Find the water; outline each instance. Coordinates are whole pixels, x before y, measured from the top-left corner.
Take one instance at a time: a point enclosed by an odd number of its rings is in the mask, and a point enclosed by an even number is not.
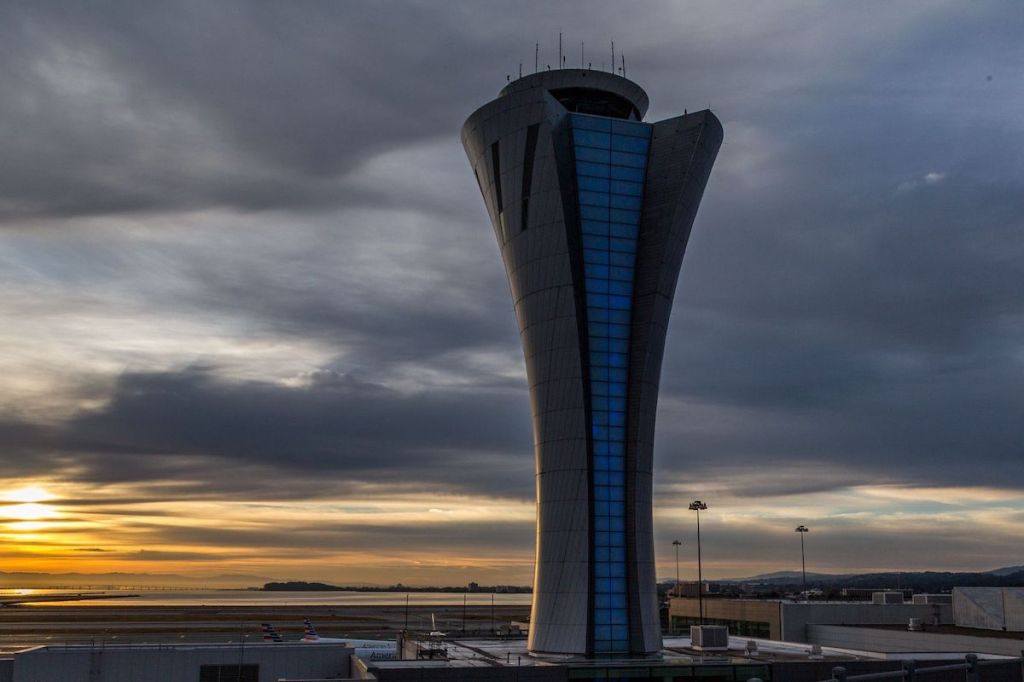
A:
[[[126,592],[132,596],[56,602],[35,602],[25,605],[66,606],[303,606],[397,606],[406,604],[406,592],[349,592],[345,591],[307,592],[267,592],[251,590],[132,590]],[[438,605],[461,606],[465,597],[467,605],[491,605],[491,593],[474,593],[412,592],[407,594],[410,606]],[[0,592],[0,598],[14,595],[61,594],[66,595],[70,593],[117,595],[117,590],[24,590]],[[532,594],[493,594],[495,605],[531,605]]]

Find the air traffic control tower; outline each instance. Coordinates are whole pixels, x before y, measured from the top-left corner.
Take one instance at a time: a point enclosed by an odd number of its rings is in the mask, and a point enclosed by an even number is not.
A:
[[[524,351],[531,400],[536,459],[537,537],[533,603],[528,645],[531,652],[596,656],[653,654],[661,650],[652,529],[652,461],[657,397],[666,331],[680,267],[694,218],[724,134],[720,122],[707,110],[651,123],[643,122],[649,98],[637,84],[613,73],[565,68],[528,75],[508,84],[495,99],[474,112],[463,126],[462,139],[492,222],[508,277]]]

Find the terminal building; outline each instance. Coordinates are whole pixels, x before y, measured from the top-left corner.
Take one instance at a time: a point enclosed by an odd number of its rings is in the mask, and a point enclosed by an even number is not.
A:
[[[536,652],[593,656],[653,654],[661,650],[652,529],[652,453],[662,355],[676,285],[690,231],[724,133],[710,110],[689,113],[653,123],[644,122],[649,97],[639,85],[619,75],[586,69],[563,69],[535,73],[514,81],[466,120],[462,140],[487,208],[507,274],[524,353],[531,400],[537,473],[537,546],[529,649]]]

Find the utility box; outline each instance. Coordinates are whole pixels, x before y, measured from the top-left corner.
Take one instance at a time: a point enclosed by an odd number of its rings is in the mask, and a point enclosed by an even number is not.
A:
[[[728,650],[729,640],[728,628],[723,626],[695,625],[690,627],[690,636],[692,648],[703,651],[723,651]]]

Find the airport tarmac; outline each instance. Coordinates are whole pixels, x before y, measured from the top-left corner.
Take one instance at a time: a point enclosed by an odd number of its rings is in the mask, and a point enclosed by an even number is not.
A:
[[[529,614],[530,605],[496,605],[492,611],[490,605],[445,605],[411,605],[407,612],[404,606],[361,605],[357,606],[320,605],[286,606],[30,606],[0,608],[0,652],[43,644],[108,642],[113,643],[228,642],[254,642],[262,640],[261,623],[272,623],[286,640],[302,639],[304,619],[311,619],[322,637],[393,638],[406,626],[412,631],[430,631],[432,613],[438,629],[460,636],[487,635],[512,622],[525,620]]]

